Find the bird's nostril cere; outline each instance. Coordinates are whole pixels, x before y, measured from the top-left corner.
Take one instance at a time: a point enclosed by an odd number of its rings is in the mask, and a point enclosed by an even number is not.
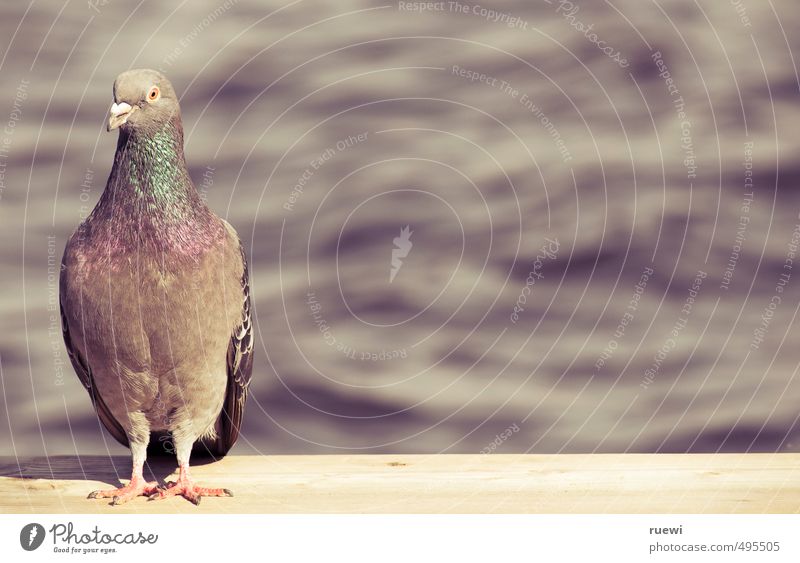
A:
[[[124,102],[116,103],[115,101],[112,105],[109,111],[109,116],[107,128],[110,131],[117,128],[126,123],[130,115],[137,107]]]

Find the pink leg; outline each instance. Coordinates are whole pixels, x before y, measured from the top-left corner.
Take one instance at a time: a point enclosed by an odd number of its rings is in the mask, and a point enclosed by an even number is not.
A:
[[[143,477],[143,464],[134,465],[130,482],[126,485],[117,489],[99,490],[90,493],[87,498],[91,499],[100,498],[112,498],[111,505],[121,505],[138,496],[149,496],[159,489],[156,482],[147,482]]]
[[[159,499],[180,495],[196,505],[200,503],[201,497],[205,496],[222,497],[233,497],[233,493],[228,489],[198,487],[190,477],[188,463],[180,464],[178,482],[168,482],[165,488],[160,489],[150,496],[150,500]]]

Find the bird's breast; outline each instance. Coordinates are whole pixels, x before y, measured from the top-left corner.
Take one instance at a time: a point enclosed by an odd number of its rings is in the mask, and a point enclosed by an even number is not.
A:
[[[79,325],[90,353],[106,358],[112,358],[127,370],[160,373],[197,369],[198,365],[204,364],[223,372],[228,343],[234,326],[241,314],[241,285],[231,253],[226,245],[211,245],[188,260],[186,255],[168,251],[154,252],[141,249],[125,249],[106,254],[100,259],[95,248],[87,250],[85,246],[79,246],[65,256],[65,268],[69,270],[65,289],[67,301],[75,305],[69,308],[72,320]]]

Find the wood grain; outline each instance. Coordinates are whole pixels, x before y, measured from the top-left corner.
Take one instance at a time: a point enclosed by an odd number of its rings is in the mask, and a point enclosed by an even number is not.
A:
[[[86,495],[92,490],[117,486],[131,475],[129,458],[97,456],[82,457],[66,456],[24,459],[0,458],[0,513],[797,513],[800,509],[800,454],[780,454],[642,454],[530,455],[432,455],[230,456],[217,462],[194,466],[193,475],[199,484],[231,488],[235,498],[204,498],[198,508],[181,498],[153,501],[140,497],[125,505],[113,508],[106,500],[86,500]],[[150,475],[162,482],[175,477],[175,462],[168,459],[149,462]]]

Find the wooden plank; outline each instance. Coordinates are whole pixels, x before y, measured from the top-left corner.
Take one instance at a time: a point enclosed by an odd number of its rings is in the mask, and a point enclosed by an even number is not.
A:
[[[800,509],[800,454],[778,454],[680,454],[478,455],[230,456],[218,462],[193,466],[193,475],[199,484],[231,488],[236,498],[205,498],[198,508],[181,498],[153,501],[140,497],[120,507],[110,507],[107,500],[86,500],[89,491],[116,485],[129,477],[130,459],[123,457],[59,457],[26,459],[0,458],[0,513],[581,513],[797,513]],[[161,481],[174,479],[175,460],[150,461],[151,476]]]

